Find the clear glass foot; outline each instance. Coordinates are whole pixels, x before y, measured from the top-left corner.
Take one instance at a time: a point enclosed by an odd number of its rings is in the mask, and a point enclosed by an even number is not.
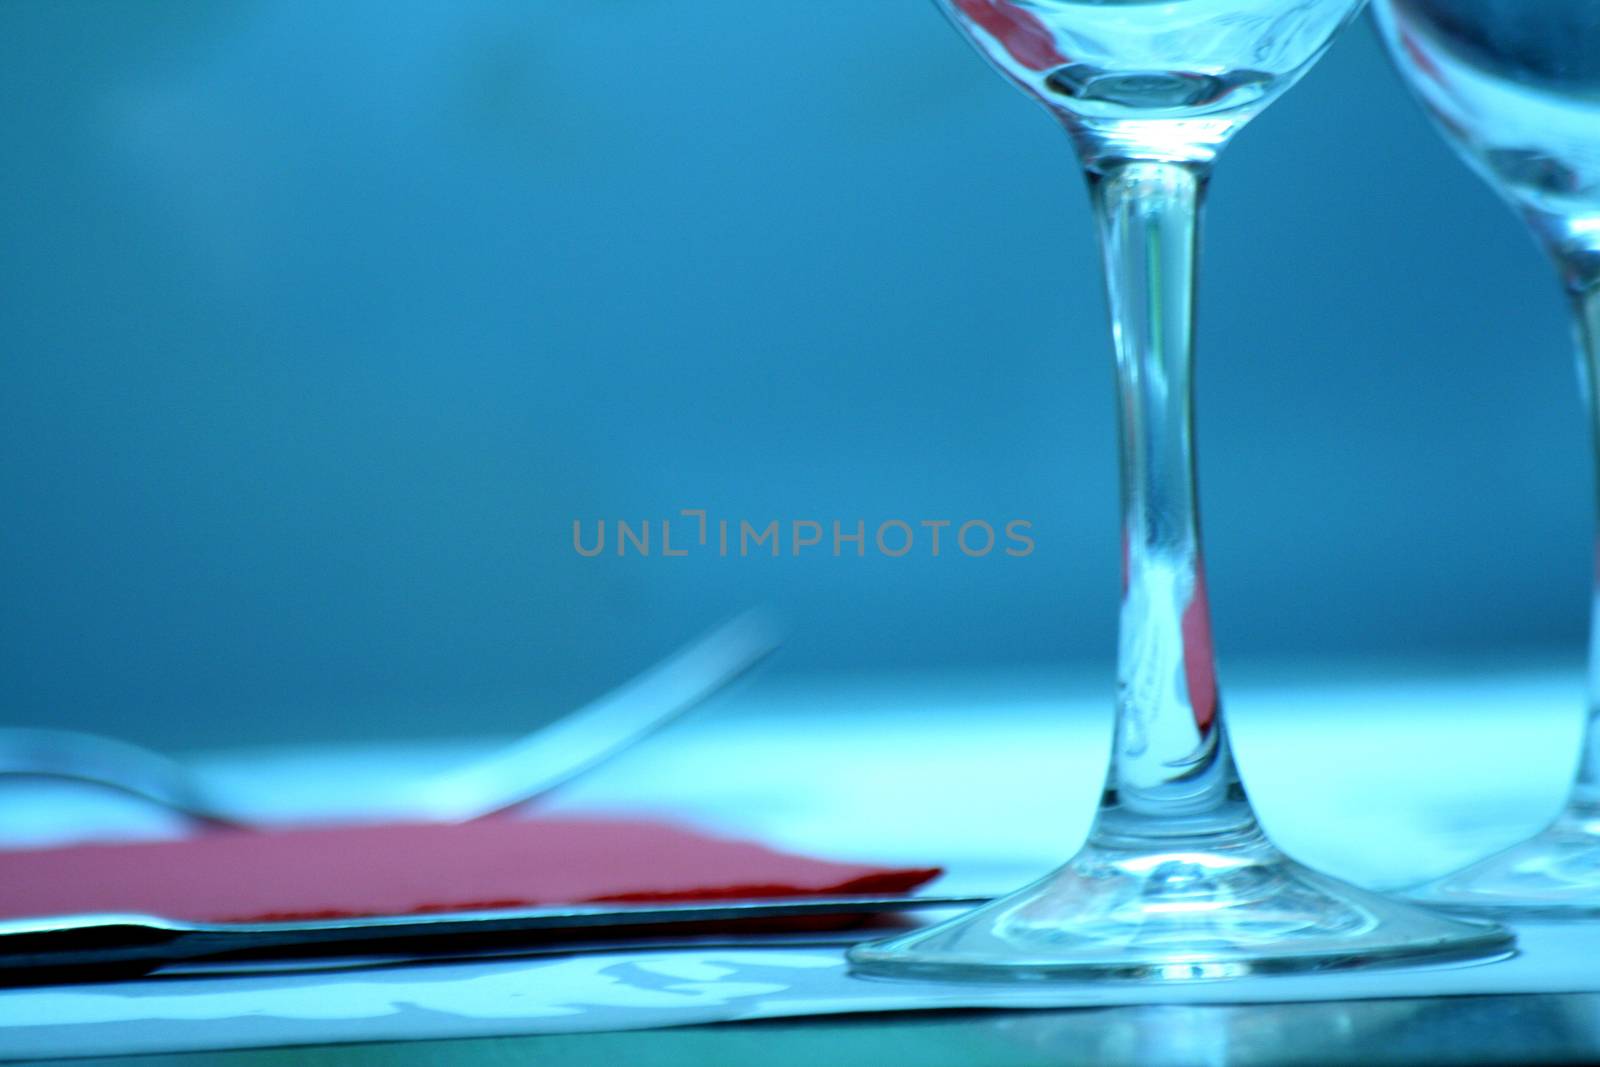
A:
[[[1284,856],[1254,826],[1229,834],[1170,840],[1153,850],[1147,837],[1137,845],[1097,836],[1064,867],[1029,887],[942,924],[891,939],[854,946],[848,956],[857,973],[890,977],[1017,981],[1080,978],[1191,980],[1498,957],[1511,949],[1512,937],[1498,926],[1455,919],[1406,902],[1380,896],[1307,869]]]
[[[1510,917],[1584,918],[1600,915],[1600,805],[1573,803],[1546,830],[1504,851],[1405,894],[1410,898],[1453,911],[1468,911]]]

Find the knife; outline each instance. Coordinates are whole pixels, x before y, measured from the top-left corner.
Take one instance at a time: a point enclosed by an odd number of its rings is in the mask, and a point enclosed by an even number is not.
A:
[[[382,950],[421,954],[443,950],[458,953],[471,944],[518,942],[581,941],[642,932],[682,933],[712,924],[723,927],[731,923],[756,929],[769,920],[811,919],[838,926],[875,914],[982,904],[991,898],[980,896],[849,895],[821,897],[636,904],[588,904],[520,909],[255,923],[203,923],[128,914],[100,914],[0,921],[0,984],[132,977],[165,965],[203,960],[348,955]]]

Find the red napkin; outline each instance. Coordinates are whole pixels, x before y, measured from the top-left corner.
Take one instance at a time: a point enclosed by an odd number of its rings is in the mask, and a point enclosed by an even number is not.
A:
[[[937,868],[884,868],[814,859],[658,822],[599,818],[495,818],[460,824],[397,824],[328,828],[214,832],[183,840],[0,851],[0,919],[105,912],[137,913],[178,920],[235,922],[364,916],[604,902],[680,901],[909,891],[940,874]]]

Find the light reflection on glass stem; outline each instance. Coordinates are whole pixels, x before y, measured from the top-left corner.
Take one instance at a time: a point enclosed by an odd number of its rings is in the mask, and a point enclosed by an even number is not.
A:
[[[1600,266],[1596,266],[1591,277],[1584,277],[1572,270],[1567,273],[1574,309],[1575,332],[1578,345],[1580,375],[1585,384],[1591,427],[1591,450],[1594,456],[1594,475],[1596,479],[1596,500],[1600,503]],[[1596,535],[1596,583],[1591,605],[1588,716],[1579,771],[1574,791],[1574,803],[1600,809],[1600,535]]]
[[[1090,184],[1101,226],[1116,353],[1123,512],[1124,577],[1119,636],[1119,694],[1114,754],[1099,826],[1114,833],[1161,834],[1161,819],[1174,819],[1192,833],[1194,817],[1222,816],[1215,830],[1230,829],[1249,819],[1239,791],[1220,718],[1200,538],[1193,449],[1192,330],[1199,211],[1207,177],[1203,167],[1172,162],[1116,161],[1090,170]]]

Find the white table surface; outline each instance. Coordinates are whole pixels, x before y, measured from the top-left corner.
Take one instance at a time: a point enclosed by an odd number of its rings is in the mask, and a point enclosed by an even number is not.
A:
[[[778,681],[759,677],[548,799],[546,810],[646,812],[833,858],[948,867],[937,888],[954,892],[1000,893],[1050,869],[1068,856],[1087,832],[1110,744],[1109,682],[1045,671],[976,676]],[[1324,666],[1240,672],[1229,691],[1230,730],[1248,787],[1269,833],[1296,858],[1361,884],[1389,889],[1443,873],[1535,831],[1558,809],[1570,781],[1582,726],[1583,676],[1577,668],[1532,664],[1378,671]],[[375,1010],[360,975],[313,975],[163,980],[66,989],[0,991],[0,1056],[190,1048],[477,1033],[538,1032],[569,1016],[523,971],[503,962],[417,968],[409,995],[454,1002],[513,971],[520,1012],[459,1013],[417,1033],[415,1013]],[[262,813],[292,819],[354,811],[385,785],[484,751],[495,739],[213,753],[201,761],[207,772],[256,797]],[[122,798],[65,785],[0,783],[0,839],[15,844],[183,832],[177,821]],[[1458,992],[1538,990],[1600,989],[1584,965],[1600,937],[1588,937],[1579,956],[1545,957],[1537,968],[1470,978]],[[728,983],[722,965],[685,956],[644,962],[692,982]],[[1265,998],[1417,995],[1420,989],[1301,990],[1274,978]],[[812,1011],[846,1011],[854,987],[813,984]],[[611,1017],[606,1027],[706,1021],[703,1013]],[[803,1013],[805,997],[764,995],[767,1014]],[[1082,990],[1066,1003],[1105,1003],[1104,991]],[[581,958],[573,964],[603,984],[616,981]],[[756,1011],[747,1003],[710,1013],[728,1019]],[[1571,937],[1533,934],[1552,949]],[[817,968],[838,955],[808,950]],[[965,1001],[998,1004],[991,989]]]

